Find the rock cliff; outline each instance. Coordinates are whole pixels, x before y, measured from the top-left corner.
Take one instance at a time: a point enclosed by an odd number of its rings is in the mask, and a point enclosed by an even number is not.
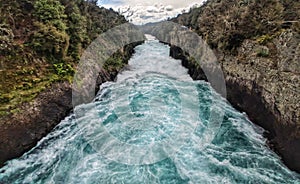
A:
[[[212,0],[206,2],[202,7],[191,10],[190,13],[180,15],[171,21],[184,25],[194,31],[204,39],[214,51],[222,67],[225,77],[227,92],[227,99],[238,109],[247,113],[251,120],[265,129],[269,141],[269,145],[280,155],[287,166],[300,173],[300,105],[299,101],[300,97],[300,31],[299,14],[300,3],[295,1],[282,1],[276,0],[262,1],[258,0],[248,1],[242,1]],[[171,57],[183,59],[183,65],[187,67],[191,76],[195,79],[205,79],[201,70],[190,58],[189,54],[183,52],[180,48],[173,46],[171,49]]]
[[[72,87],[71,82],[80,57],[83,52],[95,38],[109,29],[126,22],[125,18],[112,10],[108,10],[97,6],[95,1],[88,1],[80,0],[76,1],[56,0],[14,0],[10,1],[6,1],[0,4],[0,84],[0,166],[7,160],[20,156],[25,152],[29,150],[44,136],[48,133],[64,118],[72,111]],[[111,56],[105,63],[96,82],[96,92],[101,83],[114,79],[119,71],[125,66],[133,51],[134,46],[141,43],[134,43],[126,46],[122,49]]]
[[[46,135],[62,120],[73,110],[72,99],[72,84],[67,81],[54,83],[42,92],[37,95],[38,96],[31,101],[23,104],[19,106],[19,113],[15,113],[4,117],[1,119],[0,138],[0,165],[1,165],[8,160],[22,155],[25,151],[30,150],[40,139]],[[101,84],[107,81],[113,81],[121,69],[111,65],[110,70],[102,69],[99,73],[96,83],[96,92],[98,91]],[[134,47],[142,43],[140,41],[126,46],[125,47],[123,52],[118,52],[111,57],[114,59],[121,57],[121,61],[125,66],[131,56],[134,52]]]

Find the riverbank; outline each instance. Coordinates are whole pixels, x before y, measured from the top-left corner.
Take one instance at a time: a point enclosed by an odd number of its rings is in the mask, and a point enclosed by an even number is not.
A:
[[[10,159],[18,157],[30,149],[43,137],[48,133],[63,119],[69,114],[72,109],[72,85],[74,73],[81,55],[93,40],[100,34],[118,25],[126,23],[125,18],[112,10],[101,8],[94,3],[89,3],[83,0],[71,2],[62,0],[46,0],[24,1],[14,0],[2,3],[0,7],[1,12],[0,19],[1,44],[0,53],[0,129],[0,165]],[[103,82],[114,79],[118,72],[125,66],[133,51],[134,43],[115,53],[106,63],[104,69],[100,74],[96,86],[100,85]]]
[[[266,130],[266,136],[269,140],[269,145],[278,153],[289,168],[300,173],[300,108],[299,103],[300,61],[300,39],[299,6],[299,2],[289,2],[273,1],[260,3],[257,1],[249,1],[245,2],[235,1],[229,3],[224,1],[216,1],[212,0],[205,3],[202,7],[194,9],[189,13],[178,16],[174,21],[190,28],[204,39],[214,51],[216,56],[222,67],[225,76],[227,91],[227,98],[235,107],[241,111],[246,112],[251,120]],[[183,59],[183,65],[189,69],[189,74],[195,79],[203,79],[203,72],[192,61],[187,53],[183,53],[180,48],[173,47],[171,50],[171,57]]]
[[[7,160],[21,156],[25,152],[31,149],[39,140],[45,136],[73,110],[72,101],[72,85],[69,81],[55,82],[49,87],[40,93],[30,102],[22,104],[20,107],[19,113],[15,113],[7,116],[1,119],[0,140],[0,166]],[[134,47],[141,44],[143,42],[136,42],[138,43],[133,43],[124,47],[123,52],[118,52],[110,59],[117,60],[118,58],[123,65],[123,67],[110,66],[109,69],[99,71],[99,75],[96,84],[96,92],[98,91],[101,84],[108,81],[113,81],[121,69],[127,64],[129,59],[134,52]]]

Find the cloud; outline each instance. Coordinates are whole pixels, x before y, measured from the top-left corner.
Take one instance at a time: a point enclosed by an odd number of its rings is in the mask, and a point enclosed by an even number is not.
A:
[[[190,1],[182,0],[164,0],[163,2],[160,0],[99,0],[98,4],[107,8],[112,8],[120,13],[126,17],[126,19],[130,21],[135,24],[144,24],[150,22],[156,22],[160,21],[165,20],[170,17],[174,17],[181,13],[185,12],[189,10],[191,6],[197,5],[201,5],[205,0],[194,0]]]
[[[165,10],[168,11],[172,11],[173,10],[173,6],[169,5],[165,7]]]

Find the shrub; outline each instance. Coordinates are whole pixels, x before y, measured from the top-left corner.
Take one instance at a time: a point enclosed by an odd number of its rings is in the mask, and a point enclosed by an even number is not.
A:
[[[51,55],[58,59],[62,59],[66,57],[67,50],[69,45],[69,37],[66,33],[65,31],[61,31],[59,30],[54,26],[50,24],[44,24],[36,21],[35,26],[37,27],[37,31],[35,31],[30,41],[31,46],[33,47],[36,52],[42,54],[47,55]]]
[[[34,6],[35,10],[33,15],[38,21],[43,23],[46,24],[50,24],[54,26],[59,30],[61,31],[65,31],[67,28],[65,21],[66,16],[67,17],[64,13],[64,6],[60,4],[60,2],[56,0],[39,0],[35,2]]]
[[[268,57],[269,55],[269,49],[266,47],[259,47],[256,52],[258,57]]]
[[[213,48],[218,48],[229,51],[235,50],[245,39],[256,38],[262,35],[272,35],[282,28],[282,23],[284,19],[283,14],[285,10],[280,0],[212,0],[206,2],[202,7],[193,9],[189,14],[185,14],[177,18],[177,22],[190,27],[207,41],[208,44]],[[260,41],[267,40],[264,39]]]
[[[57,64],[53,64],[56,74],[62,76],[74,75],[74,71],[73,67],[69,64],[63,63],[55,63]]]

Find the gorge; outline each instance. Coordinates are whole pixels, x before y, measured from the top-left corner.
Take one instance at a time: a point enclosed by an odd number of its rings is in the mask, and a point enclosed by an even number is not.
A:
[[[0,183],[93,183],[97,182],[106,183],[232,183],[299,183],[299,175],[295,172],[300,172],[299,103],[299,22],[298,1],[288,2],[273,0],[269,2],[210,0],[202,6],[171,20],[181,27],[201,36],[212,49],[224,73],[228,101],[215,92],[216,86],[208,83],[205,74],[195,59],[195,55],[171,43],[178,39],[176,32],[167,42],[160,39],[158,34],[154,34],[163,44],[150,37],[145,43],[139,42],[125,47],[116,53],[109,59],[105,69],[100,71],[96,86],[96,92],[100,89],[94,101],[74,107],[83,113],[78,117],[72,109],[72,91],[70,81],[77,54],[73,53],[87,47],[85,41],[75,42],[76,34],[71,34],[72,24],[68,24],[71,43],[76,43],[78,47],[70,46],[66,57],[61,53],[53,54],[63,58],[44,57],[46,50],[42,51],[37,47],[20,62],[20,55],[34,47],[28,43],[32,37],[17,37],[18,33],[26,30],[14,29],[13,45],[8,45],[8,49],[17,48],[14,55],[10,50],[1,50],[1,70],[4,83],[1,87],[0,152],[0,162],[3,166],[0,170]],[[113,12],[102,9],[92,20],[97,20],[97,16],[103,17],[93,25],[98,31],[87,29],[89,38],[95,38],[96,32],[100,33],[126,21]],[[224,118],[217,127],[209,128],[210,116],[220,111],[224,112]],[[27,92],[46,84],[28,100],[14,106],[19,93],[27,98]],[[20,1],[28,12],[33,11],[27,1]],[[61,0],[61,4],[67,7],[65,12],[71,12],[67,1]],[[89,7],[90,11],[99,11],[94,5]],[[101,30],[97,29],[101,21],[105,22]],[[23,47],[16,46],[25,38]],[[11,71],[16,67],[17,78]],[[53,78],[45,80],[45,73]],[[11,87],[11,79],[17,79]],[[80,14],[86,16],[82,8]],[[7,92],[12,89],[12,96]],[[119,141],[127,144],[122,146]],[[261,11],[268,7],[268,11]]]
[[[180,60],[175,60],[169,57],[169,47],[155,40],[150,40],[135,48],[135,53],[129,61],[129,68],[118,74],[116,82],[103,83],[101,89],[93,102],[75,107],[81,114],[72,114],[64,120],[49,134],[45,137],[32,149],[21,157],[10,161],[0,169],[0,181],[4,183],[135,183],[257,183],[296,183],[300,181],[297,174],[288,170],[282,163],[277,155],[267,147],[266,140],[262,135],[263,130],[252,123],[245,115],[232,108],[228,102],[214,91],[210,84],[203,81],[193,81],[187,73],[187,69],[183,68]],[[210,128],[210,115],[224,110],[224,118],[219,128]],[[165,141],[165,145],[156,147],[155,145]],[[120,141],[125,144],[116,143]],[[213,135],[213,139],[208,138]]]

